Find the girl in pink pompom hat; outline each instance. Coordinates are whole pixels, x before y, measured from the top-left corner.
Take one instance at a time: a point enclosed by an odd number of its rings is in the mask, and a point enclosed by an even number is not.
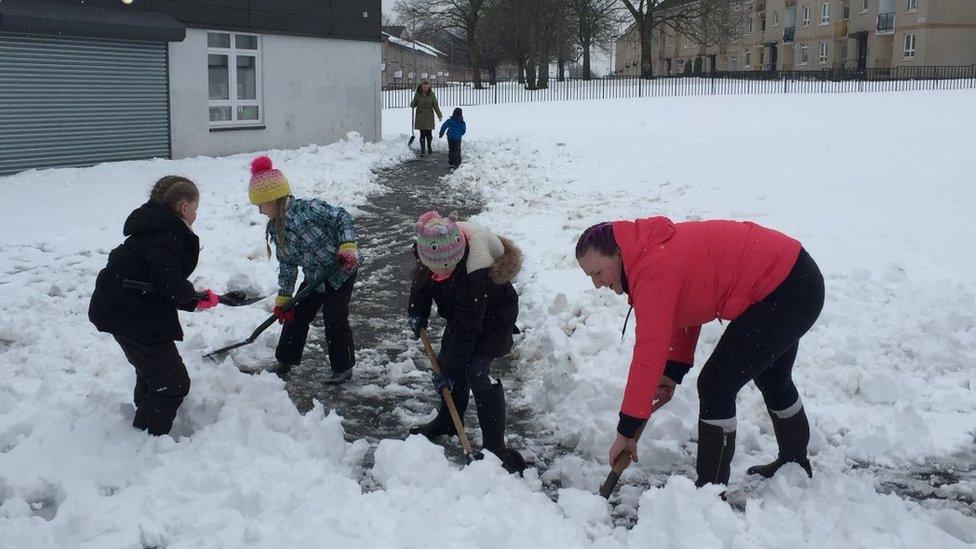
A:
[[[295,365],[300,364],[310,325],[319,311],[323,313],[325,333],[332,375],[324,381],[328,384],[340,384],[350,379],[355,361],[353,334],[349,322],[349,305],[361,258],[357,243],[357,235],[351,215],[345,209],[318,199],[299,199],[292,196],[289,183],[282,172],[274,167],[269,156],[260,156],[252,161],[248,192],[250,200],[269,219],[266,231],[269,257],[272,242],[279,262],[278,291],[274,311],[283,326],[275,354],[278,361],[276,372],[282,377]],[[305,279],[297,291],[319,275],[326,276],[325,281],[287,312],[282,312],[282,306],[291,300],[300,267]]]

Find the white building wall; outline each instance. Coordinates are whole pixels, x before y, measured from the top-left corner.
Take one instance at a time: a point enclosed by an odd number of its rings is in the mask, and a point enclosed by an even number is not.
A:
[[[212,131],[209,121],[208,94],[207,30],[189,28],[184,42],[170,44],[170,110],[173,159],[202,155],[217,156],[271,149],[289,149],[311,144],[328,144],[336,141],[355,130],[370,142],[381,139],[381,42],[371,42],[262,34],[261,44],[263,129],[240,129]]]

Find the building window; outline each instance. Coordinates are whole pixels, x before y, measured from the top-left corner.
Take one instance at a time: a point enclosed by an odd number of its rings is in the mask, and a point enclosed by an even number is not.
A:
[[[916,11],[917,11],[918,7],[918,0],[907,0],[907,11],[911,12]]]
[[[243,125],[253,125],[263,120],[263,110],[261,106],[261,82],[260,37],[256,35],[219,32],[208,32],[208,59],[209,117],[210,125],[219,127]]]
[[[866,13],[868,10],[868,1],[870,0],[863,0],[862,5],[861,13]]]
[[[745,67],[751,67],[752,65],[751,56],[751,52],[746,52],[745,55]]]
[[[773,26],[778,26],[779,22],[779,16],[778,11],[774,11],[773,16],[774,14],[774,22]]]
[[[820,42],[819,59],[819,64],[826,64],[828,59],[828,46],[827,42]]]
[[[804,65],[808,64],[808,46],[804,44],[800,48],[800,65]]]
[[[809,6],[804,6],[802,11],[803,17],[803,26],[809,26],[811,18],[811,10]]]
[[[753,31],[753,18],[751,17],[749,17],[748,22],[748,33],[752,33]]]
[[[904,58],[909,59],[915,57],[916,53],[916,34],[905,34],[904,53]]]
[[[821,14],[820,25],[824,25],[828,24],[830,19],[829,14],[829,10],[830,4],[827,2],[823,2],[821,6]]]

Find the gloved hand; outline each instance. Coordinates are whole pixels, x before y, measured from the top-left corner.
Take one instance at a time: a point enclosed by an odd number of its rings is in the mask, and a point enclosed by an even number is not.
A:
[[[454,389],[454,382],[450,379],[443,375],[439,374],[432,374],[432,382],[435,388],[435,389],[439,394],[442,390],[446,388],[450,391]]]
[[[207,289],[202,292],[206,297],[202,299],[197,300],[195,310],[198,311],[209,309],[216,306],[219,302],[219,297],[213,292],[209,289]]]
[[[273,309],[273,314],[278,320],[279,324],[292,321],[294,318],[294,309],[290,309],[287,311],[282,311],[282,306],[290,300],[291,300],[291,296],[285,295],[278,295],[275,301],[276,305]]]
[[[358,249],[356,243],[347,242],[340,245],[337,255],[343,271],[350,272],[355,269],[358,264]]]
[[[408,325],[413,335],[414,339],[420,339],[421,331],[428,327],[428,318],[415,315],[408,315]]]

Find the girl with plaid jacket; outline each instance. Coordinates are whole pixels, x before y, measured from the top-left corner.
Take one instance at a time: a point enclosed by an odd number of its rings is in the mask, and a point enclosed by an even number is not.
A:
[[[279,290],[274,311],[283,325],[276,351],[278,363],[277,373],[283,377],[294,366],[300,364],[311,321],[321,309],[332,375],[324,381],[329,384],[340,384],[350,379],[355,360],[353,335],[349,322],[349,304],[361,257],[357,245],[357,236],[352,217],[345,209],[318,199],[298,199],[292,196],[289,183],[280,170],[274,169],[270,158],[263,156],[252,161],[249,199],[269,220],[267,228],[268,252],[270,257],[272,241],[279,264]],[[281,308],[293,295],[299,267],[303,270],[304,278],[299,291],[312,279],[324,275],[325,281],[290,310],[282,313]]]

